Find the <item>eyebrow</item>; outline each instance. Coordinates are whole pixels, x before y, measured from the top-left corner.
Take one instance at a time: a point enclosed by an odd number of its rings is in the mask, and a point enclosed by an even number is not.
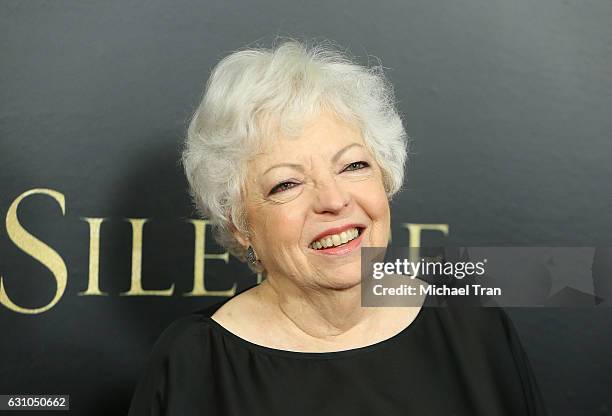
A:
[[[342,154],[351,148],[356,146],[359,147],[364,147],[359,143],[351,143],[338,151],[331,159],[332,163],[336,163],[338,159],[342,156]],[[264,175],[273,169],[280,167],[291,167],[303,172],[303,167],[301,164],[289,163],[280,163],[282,164],[277,164],[270,167],[264,172]]]

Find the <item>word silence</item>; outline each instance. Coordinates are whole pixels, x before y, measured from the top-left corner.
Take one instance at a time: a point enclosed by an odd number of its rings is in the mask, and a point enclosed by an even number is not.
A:
[[[43,265],[51,274],[55,282],[55,291],[51,300],[44,305],[32,308],[19,305],[11,299],[5,284],[5,279],[14,279],[20,277],[3,275],[0,270],[0,303],[11,311],[23,314],[38,314],[49,310],[59,303],[65,292],[69,277],[66,259],[52,247],[27,230],[17,217],[20,202],[33,195],[43,195],[53,199],[60,209],[62,217],[66,215],[66,196],[57,190],[45,188],[36,188],[24,192],[12,201],[7,211],[5,219],[6,232],[11,242],[20,250]],[[229,253],[206,253],[206,231],[211,221],[203,219],[188,219],[194,232],[193,283],[192,289],[181,296],[233,296],[236,292],[237,284],[226,290],[210,290],[206,288],[205,267],[207,260],[222,260],[226,265],[229,261]],[[124,218],[130,223],[132,236],[130,290],[118,294],[121,296],[175,296],[174,284],[164,289],[147,289],[143,288],[142,263],[143,231],[148,218]],[[100,231],[102,224],[109,218],[78,217],[78,220],[87,223],[89,230],[89,253],[87,287],[84,291],[78,293],[79,296],[107,296],[108,294],[100,290],[99,262],[100,258]],[[401,223],[402,227],[407,229],[411,247],[420,247],[422,231],[427,230],[441,232],[446,236],[448,235],[448,224],[425,224]],[[257,274],[257,280],[261,282],[261,275]]]

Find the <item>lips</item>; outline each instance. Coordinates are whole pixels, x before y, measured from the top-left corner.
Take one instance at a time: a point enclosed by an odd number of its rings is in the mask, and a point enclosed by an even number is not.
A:
[[[366,228],[364,224],[356,223],[348,224],[336,227],[330,228],[321,233],[316,236],[311,240],[310,244],[323,238],[330,235],[339,234],[345,231],[353,228],[357,228],[360,234],[364,228]]]

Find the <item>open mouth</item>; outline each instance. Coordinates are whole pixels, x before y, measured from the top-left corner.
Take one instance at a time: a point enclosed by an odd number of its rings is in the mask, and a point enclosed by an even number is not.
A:
[[[317,251],[324,251],[330,249],[339,248],[351,245],[351,241],[352,242],[358,239],[362,234],[365,228],[361,227],[355,227],[336,234],[328,235],[318,240],[312,242],[308,247]]]

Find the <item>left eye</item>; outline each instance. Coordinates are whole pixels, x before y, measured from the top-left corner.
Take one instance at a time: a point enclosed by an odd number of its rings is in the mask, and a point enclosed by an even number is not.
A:
[[[345,169],[345,171],[349,170],[347,171],[359,170],[370,166],[369,165],[367,162],[363,161],[357,161],[359,162],[354,162],[348,165]]]

